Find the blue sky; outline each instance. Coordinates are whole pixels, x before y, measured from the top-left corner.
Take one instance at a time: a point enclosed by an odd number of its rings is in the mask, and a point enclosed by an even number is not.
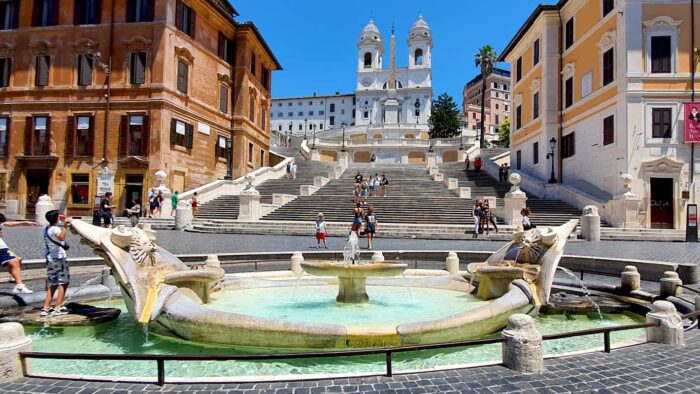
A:
[[[273,97],[305,96],[316,92],[320,94],[351,93],[355,86],[357,53],[356,42],[363,27],[372,16],[385,41],[384,66],[389,66],[389,37],[393,20],[396,26],[397,44],[397,67],[405,66],[407,62],[406,40],[409,30],[420,12],[432,30],[434,45],[432,58],[434,95],[447,91],[461,107],[461,94],[464,84],[476,75],[478,71],[474,64],[474,55],[480,46],[491,44],[500,53],[541,0],[503,0],[498,2],[486,0],[435,0],[431,1],[401,0],[351,1],[317,0],[242,0],[231,2],[239,13],[238,21],[254,21],[285,70],[273,73]]]

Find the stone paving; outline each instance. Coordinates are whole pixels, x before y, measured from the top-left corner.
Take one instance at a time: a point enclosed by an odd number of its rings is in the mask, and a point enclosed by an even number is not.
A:
[[[76,393],[123,394],[147,392],[188,393],[260,393],[283,394],[348,393],[358,392],[366,394],[383,393],[623,393],[697,393],[700,385],[697,379],[700,374],[700,333],[696,330],[686,333],[687,347],[679,348],[655,344],[645,344],[613,351],[610,355],[602,352],[545,360],[546,372],[539,375],[527,375],[518,373],[501,366],[493,366],[435,372],[400,375],[392,377],[375,377],[270,383],[220,384],[169,384],[162,387],[146,384],[108,383],[37,379],[23,379],[7,384],[0,384],[0,393]]]
[[[176,254],[200,254],[215,253],[308,251],[315,250],[316,243],[313,236],[256,235],[234,234],[210,234],[183,232],[168,230],[159,230],[157,243]],[[568,241],[564,254],[638,259],[674,262],[700,262],[700,244],[660,242],[642,242],[604,241],[593,243],[582,241]],[[399,239],[382,238],[379,236],[375,241],[375,250],[448,250],[495,251],[503,245],[504,241]],[[16,253],[26,259],[42,259],[45,248],[41,229],[35,228],[18,227],[5,229],[5,240]],[[68,240],[71,246],[69,257],[88,257],[94,255],[91,248],[80,243],[77,236],[70,234]],[[330,237],[328,241],[329,249],[342,250],[346,241],[344,237]],[[362,247],[366,247],[366,241],[361,238],[360,243]]]

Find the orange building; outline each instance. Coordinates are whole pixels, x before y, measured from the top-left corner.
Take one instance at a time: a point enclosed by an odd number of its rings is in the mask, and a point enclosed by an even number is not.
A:
[[[556,5],[539,5],[502,53],[500,60],[509,62],[512,68],[511,164],[513,169],[528,177],[523,182],[538,183],[548,197],[565,199],[576,206],[597,205],[614,225],[685,229],[687,205],[699,202],[700,192],[698,157],[689,141],[684,141],[684,127],[689,116],[684,109],[684,103],[698,100],[696,92],[700,86],[696,80],[700,35],[700,9],[690,1],[624,0],[560,0]],[[614,211],[614,207],[631,204],[638,199],[638,208]],[[555,150],[553,167],[549,154],[552,144]],[[546,186],[552,180],[556,186]]]
[[[235,177],[268,164],[271,71],[282,69],[252,21],[240,23],[233,19],[238,15],[228,2],[220,0],[10,0],[0,2],[0,194],[6,214],[17,216],[31,215],[38,196],[48,194],[57,206],[73,215],[89,214],[97,191],[97,174],[107,167],[114,175],[114,193],[120,209],[130,205],[134,198],[142,198],[156,181],[154,175],[160,169],[167,173],[166,185],[175,190],[182,191],[218,178]]]
[[[486,85],[485,103],[486,127],[486,138],[498,140],[500,126],[510,115],[510,107],[511,103],[510,92],[510,72],[499,68],[494,68],[493,72],[487,76]],[[466,84],[463,90],[463,112],[465,116],[467,124],[467,128],[475,130],[480,130],[481,124],[481,100],[482,76],[480,74]]]

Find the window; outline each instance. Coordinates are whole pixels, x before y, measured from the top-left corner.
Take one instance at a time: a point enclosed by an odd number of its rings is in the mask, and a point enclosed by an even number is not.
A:
[[[299,111],[298,114],[298,116],[303,116],[304,112],[303,114],[303,111]]]
[[[521,80],[522,78],[522,57],[519,57],[516,62],[516,82]]]
[[[329,124],[330,126],[334,126],[335,124],[335,118],[334,116],[330,116],[329,119]]]
[[[227,156],[227,148],[229,139],[225,137],[222,136],[218,136],[217,141],[217,143],[215,147],[215,154],[217,159],[221,158],[226,160]]]
[[[78,56],[78,86],[88,86],[92,84],[93,74],[93,69],[94,61],[93,57],[85,54],[83,54]]]
[[[193,38],[195,37],[195,27],[196,13],[193,9],[186,5],[180,0],[178,0],[176,4],[176,27],[183,32],[189,36]]]
[[[257,75],[256,74],[256,54],[251,52],[250,71],[253,76]],[[300,105],[302,104],[300,103],[299,103]]]
[[[0,173],[0,201],[4,201],[6,198],[6,191],[7,177],[7,173]]]
[[[90,203],[90,196],[89,192],[90,180],[90,174],[80,174],[72,173],[71,176],[71,203],[74,204],[86,205]]]
[[[672,56],[671,49],[671,36],[655,36],[651,38],[651,73],[671,73],[671,60]]]
[[[266,124],[267,118],[267,110],[264,105],[261,110],[261,115],[259,121],[260,119],[260,125],[261,129],[266,130],[266,128],[267,122]]]
[[[281,132],[282,130],[282,125],[278,125],[278,131]]]
[[[34,117],[28,117],[27,121],[28,123],[28,129],[33,130],[31,134],[25,136],[25,155],[33,155],[37,156],[50,154],[51,125],[50,118],[46,116],[36,116]]]
[[[291,133],[292,130],[292,124],[289,124],[288,128]]]
[[[33,9],[32,22],[32,27],[53,26],[58,25],[59,0],[34,0],[34,5]]]
[[[534,142],[533,145],[533,164],[538,164],[539,162],[539,142]]]
[[[498,110],[499,109],[499,105],[497,102],[495,105],[495,109]]]
[[[494,122],[496,126],[500,125],[499,116],[500,115],[495,115],[495,119]]]
[[[8,87],[10,82],[10,77],[12,68],[11,67],[11,62],[12,62],[10,58],[0,58],[0,87]]]
[[[4,156],[8,156],[9,152],[9,147],[10,119],[7,117],[0,117],[0,155]]]
[[[496,89],[498,89],[498,83],[494,82],[493,84],[493,88]]]
[[[575,133],[573,132],[569,134],[562,137],[562,141],[561,150],[562,158],[567,158],[571,157],[575,155]]]
[[[672,126],[671,122],[672,118],[672,108],[652,108],[652,138],[661,138],[668,139],[672,138]]]
[[[247,161],[252,164],[253,162],[253,154],[254,144],[251,142],[249,142],[248,145],[248,154]]]
[[[70,119],[74,121],[72,130],[67,130],[66,139],[66,155],[69,156],[72,154],[77,157],[87,157],[92,156],[94,142],[93,138],[94,132],[94,120],[93,116],[81,115]]]
[[[260,151],[260,167],[264,167],[265,152],[262,148]]]
[[[540,57],[540,40],[538,39],[534,41],[533,48],[533,66],[537,65],[539,63]]]
[[[255,123],[255,97],[251,95],[249,99],[249,120],[254,123]]]
[[[613,48],[609,48],[603,55],[603,86],[606,86],[614,80],[614,52]]]
[[[572,17],[566,22],[565,27],[565,49],[569,48],[573,45],[574,41],[574,18]]]
[[[336,112],[335,111],[335,103],[331,103],[329,108],[329,112],[332,113]]]
[[[302,106],[303,104],[301,101],[297,103],[299,105],[297,106]]]
[[[277,118],[278,116],[278,118],[282,118],[283,117],[283,113],[282,112],[278,112]]]
[[[504,107],[505,111],[509,111],[509,105],[504,105]]]
[[[139,156],[146,157],[148,154],[149,140],[149,117],[145,115],[123,115],[120,126],[120,131],[119,152],[120,156]]]
[[[518,105],[516,108],[516,130],[520,129],[522,126],[522,106]]]
[[[324,111],[322,110],[320,110],[318,111],[319,115],[324,115]]]
[[[137,22],[148,22],[153,21],[154,17],[154,4],[155,0],[127,0],[126,22],[130,23]]]
[[[314,114],[314,111],[308,111],[308,115],[311,116],[315,115]]]
[[[49,82],[50,59],[49,55],[40,55],[36,57],[35,72],[35,86],[39,87],[44,86],[48,86]]]
[[[224,113],[228,113],[228,105],[229,89],[227,85],[222,84],[220,85],[219,94],[220,94],[219,101],[219,107],[220,111]],[[280,117],[282,116],[281,112],[280,114],[279,112]]]
[[[184,122],[176,119],[171,119],[170,140],[170,144],[179,146],[184,147],[187,149],[192,149],[193,143],[193,125]]]
[[[218,39],[218,57],[223,60],[230,64],[233,64],[234,46],[233,41],[227,38],[223,33],[219,32]],[[278,106],[281,106],[281,103],[278,103]]]
[[[516,169],[519,170],[521,169],[521,152],[519,149],[516,153]]]
[[[367,111],[363,111],[363,119],[368,119],[369,117],[369,112]]]
[[[573,105],[574,92],[574,88],[573,77],[569,77],[565,82],[565,108],[567,108]]]
[[[15,29],[18,27],[19,5],[19,0],[11,0],[7,1],[0,2],[0,30],[6,30]]]
[[[269,91],[270,89],[270,83],[271,77],[270,70],[269,70],[264,66],[262,66],[261,77],[261,82],[264,87]]]
[[[293,112],[288,112],[288,116],[291,117],[293,117]]]
[[[414,59],[414,64],[417,65],[423,65],[423,50],[420,48],[419,48],[415,50]]]
[[[177,75],[177,89],[180,93],[187,94],[188,88],[188,70],[189,66],[186,62],[182,60],[178,60]]]
[[[298,126],[299,131],[302,131],[303,129],[302,124],[299,124],[299,128]]]
[[[320,125],[319,123],[319,129],[322,130],[323,130],[324,126],[325,125],[321,123]]]
[[[539,92],[535,92],[533,95],[533,119],[537,119],[539,116],[540,96]]]
[[[608,145],[614,143],[614,115],[611,115],[603,119],[603,146]]]
[[[615,7],[614,0],[602,0],[602,14],[604,18],[607,15],[611,12],[612,12]]]
[[[101,18],[101,0],[75,0],[74,7],[74,25],[79,25],[100,24]]]
[[[292,106],[294,104],[292,102],[288,102],[288,106]]]
[[[146,52],[132,52],[130,56],[130,83],[134,85],[139,85],[145,83],[146,57]]]
[[[369,52],[368,52],[364,54],[364,68],[371,68],[372,62],[372,54]]]

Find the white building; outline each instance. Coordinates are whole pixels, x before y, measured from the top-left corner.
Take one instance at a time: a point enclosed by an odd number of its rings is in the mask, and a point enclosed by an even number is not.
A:
[[[296,136],[304,136],[306,129],[307,134],[313,134],[314,128],[316,132],[340,127],[341,124],[354,125],[355,109],[355,94],[337,94],[333,95],[297,97],[273,99],[271,110],[271,125],[272,129],[284,134],[292,134]]]

